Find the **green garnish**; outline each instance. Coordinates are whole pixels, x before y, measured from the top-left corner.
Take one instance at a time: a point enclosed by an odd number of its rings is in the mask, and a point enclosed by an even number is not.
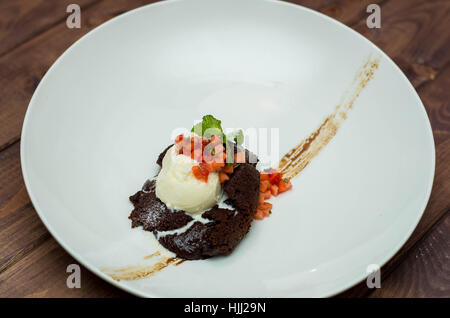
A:
[[[191,131],[198,135],[209,139],[211,136],[215,135],[221,138],[223,143],[226,143],[227,139],[234,141],[237,145],[242,145],[244,141],[244,134],[241,129],[234,131],[230,133],[226,136],[223,131],[221,124],[221,121],[216,118],[212,115],[206,115],[202,117],[202,121],[196,124],[192,127]]]
[[[285,178],[283,181],[286,183],[289,183],[289,180]]]
[[[191,132],[193,132],[200,136],[202,135],[202,122],[200,122],[196,124],[192,127]]]
[[[272,210],[271,211],[270,209],[269,214],[272,214]]]
[[[227,136],[228,140],[233,140],[236,144],[241,145],[243,144],[244,140],[244,135],[242,129],[241,129],[234,131],[228,134]]]
[[[221,125],[221,121],[215,118],[214,116],[210,115],[206,115],[202,117],[202,122],[197,123],[191,130],[191,132],[193,132],[200,136],[202,136],[206,138],[210,138],[211,136],[215,135],[221,138],[223,142],[226,142],[226,137],[224,133],[223,132]]]

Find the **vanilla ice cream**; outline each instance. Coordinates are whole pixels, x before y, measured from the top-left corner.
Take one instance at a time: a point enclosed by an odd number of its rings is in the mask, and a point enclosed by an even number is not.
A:
[[[221,188],[217,172],[211,172],[208,177],[208,182],[198,180],[193,174],[192,167],[199,164],[196,161],[183,154],[178,154],[174,145],[166,153],[162,162],[162,168],[156,180],[156,196],[170,208],[178,209],[195,214],[200,213],[212,207],[217,203],[220,196]]]

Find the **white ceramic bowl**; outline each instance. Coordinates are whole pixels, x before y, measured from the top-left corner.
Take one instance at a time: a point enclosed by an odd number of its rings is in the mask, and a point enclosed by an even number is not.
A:
[[[435,160],[433,138],[426,112],[414,89],[396,65],[370,42],[344,25],[309,9],[277,1],[253,0],[191,0],[163,2],[133,10],[98,27],[71,46],[46,73],[30,103],[22,131],[21,154],[24,179],[32,201],[43,222],[61,245],[84,266],[114,285],[139,296],[203,296],[207,297],[326,296],[336,294],[364,279],[370,264],[382,265],[394,255],[409,237],[422,215],[431,191]],[[146,179],[157,171],[155,160],[160,151],[170,143],[170,135],[174,127],[189,127],[204,114],[213,113],[229,127],[280,127],[281,155],[309,134],[334,108],[369,54],[381,55],[380,64],[374,78],[362,92],[347,120],[331,142],[293,182],[293,190],[277,198],[271,217],[261,222],[255,222],[249,234],[230,256],[190,262],[168,267],[154,276],[141,280],[116,282],[100,271],[104,267],[113,268],[141,263],[142,257],[156,251],[151,236],[140,229],[131,229],[128,216],[132,208],[127,197],[138,190]]]

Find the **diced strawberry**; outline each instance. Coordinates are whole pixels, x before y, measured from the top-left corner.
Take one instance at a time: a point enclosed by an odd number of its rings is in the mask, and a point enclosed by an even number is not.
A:
[[[268,211],[272,209],[272,207],[273,207],[271,203],[267,202],[264,202],[261,207],[263,210],[268,210]]]
[[[203,147],[209,144],[210,142],[207,138],[203,137],[202,138],[202,143]]]
[[[200,167],[204,172],[205,170],[209,171],[213,171],[209,169],[212,169],[210,168],[208,163],[202,163],[204,162],[200,163],[199,164]]]
[[[269,216],[273,205],[267,202],[263,202],[258,205],[257,211],[254,217],[256,219],[261,220],[264,218]]]
[[[257,209],[257,210],[254,216],[254,219],[259,220],[263,220],[264,218],[264,212],[263,210]]]
[[[223,168],[225,164],[220,162],[213,161],[211,164],[214,170],[214,171],[218,171],[222,169],[222,166]]]
[[[260,192],[264,193],[266,191],[267,187],[265,183],[261,182],[260,183]]]
[[[258,205],[262,205],[264,202],[264,193],[260,193],[259,196]]]
[[[282,178],[281,173],[277,172],[274,173],[269,175],[269,182],[272,184],[278,184],[281,180]]]
[[[225,163],[221,162],[213,161],[211,164],[214,170],[212,171],[218,171],[222,169],[225,165]]]
[[[224,172],[220,172],[219,175],[219,182],[222,183],[228,180],[229,180],[229,176],[225,173]]]
[[[271,185],[270,189],[271,193],[273,196],[277,196],[278,194],[278,190],[279,190],[277,185]]]
[[[222,171],[228,174],[229,174],[233,173],[234,169],[233,166],[231,166],[225,165],[222,169]]]
[[[279,193],[283,193],[283,192],[287,191],[292,188],[292,185],[289,180],[287,183],[285,180],[281,180],[283,181],[280,181],[278,186],[279,190]]]
[[[267,191],[267,189],[269,189],[271,185],[268,181],[261,181],[260,184],[260,191],[263,192]]]
[[[185,135],[182,134],[178,135],[175,139],[175,143],[179,143],[183,140],[184,136]]]
[[[224,163],[219,163],[214,161],[210,161],[212,162],[208,162],[202,163],[199,165],[210,172],[214,172],[220,170],[224,165]]]
[[[205,176],[207,177],[209,174],[210,173],[208,169],[204,169],[206,168],[200,166],[201,173]]]
[[[207,182],[208,178],[208,175],[205,176],[205,175],[200,166],[193,166],[192,169],[193,174],[197,179],[202,181]]]

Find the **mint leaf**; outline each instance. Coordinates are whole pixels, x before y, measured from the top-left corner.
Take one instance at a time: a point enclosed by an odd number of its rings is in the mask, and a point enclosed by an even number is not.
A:
[[[193,132],[198,135],[201,136],[202,134],[202,122],[200,122],[193,126],[193,129],[192,127],[191,132]]]
[[[209,115],[204,115],[202,119],[202,125],[203,131],[210,128],[216,128],[222,131],[221,123],[222,122],[214,117],[215,116]]]
[[[215,118],[214,116],[210,115],[206,115],[202,117],[202,122],[196,124],[191,130],[191,132],[193,132],[197,134],[206,138],[209,138],[214,135],[218,136],[223,139],[221,140],[225,143],[226,139],[221,126],[221,121]]]
[[[241,145],[243,144],[244,140],[244,135],[242,129],[240,129],[235,131],[234,131],[230,133],[227,135],[227,139],[230,140],[234,141],[236,144]]]

